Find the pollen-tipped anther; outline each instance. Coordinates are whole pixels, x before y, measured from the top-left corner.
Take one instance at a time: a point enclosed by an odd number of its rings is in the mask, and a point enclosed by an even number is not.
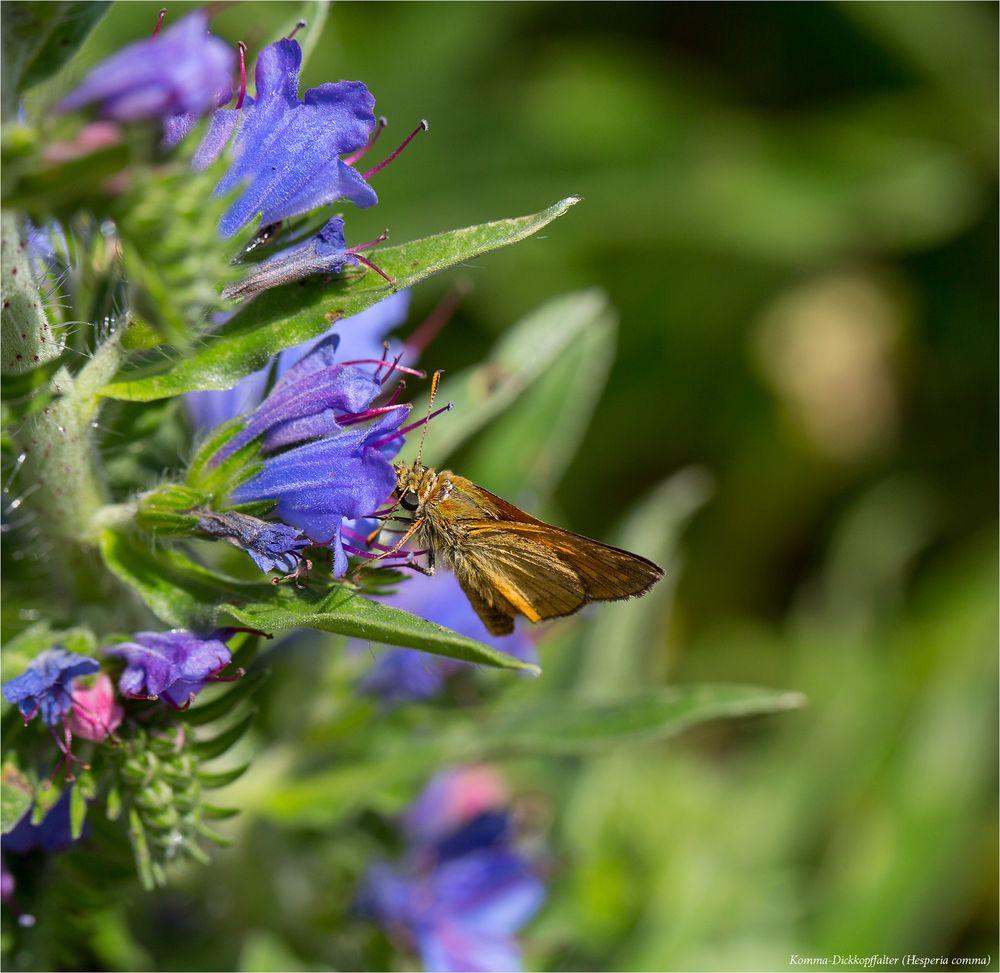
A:
[[[385,159],[377,165],[363,174],[363,176],[366,180],[373,176],[383,169],[399,156],[416,135],[422,131],[427,131],[429,127],[426,119],[422,119],[420,123],[394,151]]]
[[[154,40],[158,34],[165,18],[168,9],[164,7],[159,10],[157,20],[150,38],[150,42]]]

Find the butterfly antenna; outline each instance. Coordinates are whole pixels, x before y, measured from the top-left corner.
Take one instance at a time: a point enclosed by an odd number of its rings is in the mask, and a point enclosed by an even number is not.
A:
[[[426,417],[425,417],[418,447],[417,455],[413,463],[413,469],[415,469],[420,465],[429,422],[434,401],[438,391],[443,374],[443,370],[436,370],[432,376]]]

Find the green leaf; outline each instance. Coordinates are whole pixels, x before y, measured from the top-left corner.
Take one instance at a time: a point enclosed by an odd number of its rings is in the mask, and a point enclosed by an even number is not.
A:
[[[270,584],[241,582],[201,566],[176,550],[161,546],[154,553],[142,539],[107,530],[101,537],[101,552],[110,571],[137,591],[152,611],[163,621],[173,626],[202,630],[214,628],[220,601],[227,598],[247,598],[262,597],[272,590]]]
[[[209,498],[201,492],[179,484],[167,483],[140,497],[136,517],[136,523],[142,530],[163,535],[192,533],[197,526],[199,517],[189,512],[193,508],[207,504]]]
[[[324,592],[232,579],[197,564],[177,550],[161,547],[154,553],[140,539],[107,530],[102,536],[101,551],[110,571],[135,589],[157,616],[170,625],[205,630],[224,623],[227,615],[246,627],[270,633],[297,628],[310,628],[424,651],[468,662],[538,673],[539,668],[401,610],[371,601],[345,585],[336,585]]]
[[[219,756],[224,753],[239,741],[250,730],[257,712],[253,710],[237,723],[212,738],[205,740],[200,740],[194,744],[194,751],[200,760],[209,760]]]
[[[578,313],[579,331],[551,361],[546,369],[482,435],[477,436],[461,467],[464,475],[520,505],[536,505],[550,496],[574,457],[602,393],[614,356],[616,327],[614,310],[605,302],[598,304],[580,301],[568,306],[566,311]],[[570,331],[571,316],[559,323]]]
[[[241,307],[224,327],[189,356],[153,373],[127,374],[101,391],[105,396],[144,402],[199,389],[227,389],[240,379],[263,366],[274,353],[320,335],[339,319],[358,313],[399,289],[406,288],[433,274],[494,249],[525,239],[564,213],[579,200],[571,196],[536,214],[450,231],[410,243],[378,250],[373,256],[380,267],[396,281],[393,288],[374,272],[331,281],[322,275],[265,292]]]
[[[467,662],[537,673],[539,668],[429,621],[388,605],[371,601],[346,586],[335,586],[324,594],[287,586],[269,587],[270,596],[251,603],[223,605],[224,610],[244,626],[271,632],[297,628],[310,628],[423,651]]]
[[[217,789],[228,785],[236,781],[243,776],[250,767],[251,763],[246,763],[229,770],[215,773],[199,770],[197,774],[198,781],[207,789]]]
[[[446,457],[491,420],[516,402],[529,386],[550,370],[574,347],[579,347],[585,336],[607,331],[614,324],[614,314],[603,291],[593,289],[566,294],[547,302],[519,322],[502,336],[484,362],[453,377],[447,375],[441,392],[457,406],[447,419],[436,423],[427,445],[435,457]],[[414,448],[402,455],[407,458]]]
[[[70,802],[70,829],[73,840],[77,840],[82,835],[87,813],[87,798],[93,794],[88,794],[88,789],[79,782],[71,789]],[[93,782],[91,778],[90,786],[92,790]]]
[[[711,477],[702,468],[690,467],[679,472],[662,483],[632,511],[616,535],[614,544],[650,558],[662,566],[666,575],[641,599],[602,606],[587,628],[577,666],[575,683],[579,692],[586,697],[616,696],[625,691],[632,691],[659,680],[659,673],[651,673],[654,653],[660,653],[661,634],[666,626],[682,565],[678,550],[682,533],[689,520],[710,498],[713,487]]]
[[[5,761],[0,772],[2,783],[0,790],[0,833],[7,834],[12,830],[32,805],[34,798],[34,789],[31,783],[12,761]]]
[[[583,754],[626,744],[659,740],[708,720],[772,713],[800,707],[806,702],[802,695],[781,690],[732,685],[700,685],[640,693],[608,704],[566,697],[531,707],[508,707],[476,723],[474,733],[469,726],[451,725],[451,732],[436,733],[432,738],[412,739],[385,752],[368,755],[365,760],[345,763],[259,791],[240,792],[240,800],[277,819],[299,825],[326,826],[366,804],[376,803],[393,789],[424,778],[437,766],[521,754]]]
[[[240,703],[252,694],[269,675],[269,670],[259,670],[242,677],[211,701],[191,708],[177,715],[177,718],[189,724],[200,725],[206,724],[233,712]]]
[[[708,684],[676,687],[646,692],[609,702],[594,701],[568,697],[547,700],[538,706],[514,708],[479,729],[477,744],[486,752],[511,749],[533,753],[577,753],[624,743],[661,739],[708,720],[764,714],[798,708],[805,704],[806,698],[800,693],[749,686]]]
[[[51,76],[71,57],[106,11],[111,4],[102,0],[61,0],[61,2],[6,2],[3,6],[3,41],[2,52],[5,119],[18,94]]]

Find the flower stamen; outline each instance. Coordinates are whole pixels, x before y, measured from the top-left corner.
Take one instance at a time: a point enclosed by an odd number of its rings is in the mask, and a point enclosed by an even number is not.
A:
[[[429,126],[426,119],[422,119],[420,123],[400,145],[396,150],[391,153],[388,157],[371,169],[363,173],[363,178],[367,180],[382,170],[401,154],[401,153],[419,132],[428,130]]]
[[[167,12],[167,8],[161,8],[158,14],[158,18],[153,31],[150,37],[150,42],[152,42],[157,36],[165,18]]]
[[[237,44],[239,60],[240,82],[239,94],[235,106],[235,110],[240,110],[244,102],[247,90],[246,57],[247,46],[242,40]]]
[[[303,19],[299,19],[292,30],[288,35],[286,39],[293,39],[298,31],[303,28],[307,27],[307,21]]]
[[[403,436],[417,428],[421,427],[437,416],[445,412],[451,411],[454,407],[454,403],[449,402],[447,405],[433,412],[429,415],[397,430],[387,436],[377,440],[369,445],[373,448],[380,448],[392,441]]]
[[[380,116],[375,127],[364,146],[342,160],[346,165],[353,165],[363,157],[371,148],[375,143],[381,133],[387,125],[387,120],[384,116]]]

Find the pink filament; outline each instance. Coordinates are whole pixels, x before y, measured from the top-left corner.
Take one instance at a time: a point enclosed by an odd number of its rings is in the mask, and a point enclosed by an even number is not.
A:
[[[395,439],[404,436],[409,432],[425,424],[442,413],[449,411],[453,408],[453,402],[448,404],[425,417],[399,429],[383,438],[369,445],[374,448],[380,448]]]
[[[234,109],[239,110],[243,105],[247,89],[247,82],[245,56],[247,48],[245,42],[240,41],[238,45],[240,72],[240,88],[238,97]]]
[[[159,32],[167,12],[167,8],[161,8],[159,12],[157,21],[149,41],[151,42],[155,39]]]
[[[374,130],[364,146],[352,154],[343,159],[344,163],[348,165],[353,165],[363,157],[370,149],[374,145],[382,131],[388,123],[384,117],[380,117]]]
[[[363,173],[363,178],[367,180],[389,165],[407,146],[419,132],[428,130],[428,123],[424,118],[414,131],[403,141],[399,147],[380,163],[371,169]]]

